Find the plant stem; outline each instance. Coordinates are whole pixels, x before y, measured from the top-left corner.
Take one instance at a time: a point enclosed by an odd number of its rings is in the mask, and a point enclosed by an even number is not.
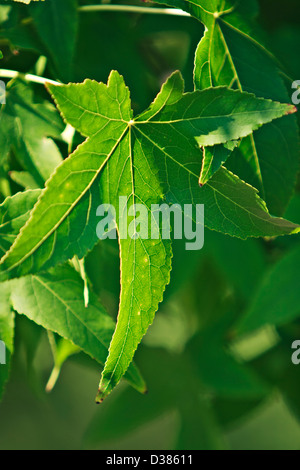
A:
[[[85,269],[85,262],[84,258],[79,260],[77,256],[74,256],[71,261],[75,269],[80,275],[84,283],[84,287],[83,294],[85,306],[87,308],[89,304],[89,293],[88,280],[87,275]]]
[[[87,308],[89,304],[89,293],[88,280],[85,268],[85,262],[84,258],[79,260],[78,259],[80,270],[80,274],[84,283],[84,297],[85,307]]]
[[[55,337],[53,332],[49,330],[47,330],[47,334],[49,343],[53,357],[54,361],[55,361],[56,353],[56,346]]]
[[[190,17],[190,14],[180,9],[166,8],[155,8],[138,6],[124,5],[112,5],[106,4],[108,5],[92,5],[82,6],[78,8],[79,11],[84,12],[107,11],[116,11],[147,14],[155,14],[170,15]]]
[[[46,386],[45,389],[46,392],[49,393],[52,391],[59,377],[61,369],[57,366],[54,366]]]
[[[14,78],[21,77],[27,81],[45,85],[47,83],[55,85],[61,85],[61,83],[50,79],[31,74],[23,74],[17,71],[4,69],[0,69],[0,77],[5,78]]]

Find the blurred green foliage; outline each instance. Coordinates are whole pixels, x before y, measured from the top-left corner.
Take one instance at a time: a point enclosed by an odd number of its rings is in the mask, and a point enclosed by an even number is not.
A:
[[[95,407],[91,394],[98,379],[99,365],[81,353],[72,355],[65,364],[57,384],[49,396],[45,391],[45,387],[54,364],[46,332],[23,316],[16,316],[15,352],[11,367],[12,377],[0,406],[0,449],[219,449],[300,449],[300,367],[291,363],[291,343],[300,337],[299,270],[299,237],[242,241],[206,231],[205,247],[199,252],[186,252],[182,242],[176,241],[172,280],[156,318],[135,358],[150,388],[147,396],[141,395],[124,383],[117,392],[99,407]],[[175,69],[181,69],[188,90],[193,90],[192,75],[194,52],[203,33],[197,21],[191,18],[121,13],[80,13],[76,44],[68,44],[70,57],[54,55],[56,37],[52,36],[52,29],[36,28],[35,23],[40,14],[38,5],[10,7],[5,1],[0,1],[0,48],[4,55],[0,67],[26,72],[38,73],[41,65],[40,56],[47,57],[41,74],[53,79],[80,81],[87,77],[105,81],[111,69],[116,69],[125,76],[132,93],[135,111],[140,111],[153,99],[167,75]],[[284,65],[287,83],[300,78],[300,6],[298,1],[261,0],[259,21],[263,26],[271,49]],[[117,315],[119,291],[119,268],[118,247],[112,240],[97,245],[86,261],[87,273],[96,293],[113,316]],[[1,199],[22,189],[17,179],[7,179],[7,163],[0,172]],[[298,189],[288,208],[286,217],[300,224],[300,183]],[[16,154],[11,152],[8,168],[18,171],[22,169]],[[35,92],[41,101],[46,95],[41,87],[35,86]],[[65,143],[57,141],[58,147],[66,154]],[[98,4],[96,0],[79,4]],[[75,135],[75,143],[80,142],[80,137]]]

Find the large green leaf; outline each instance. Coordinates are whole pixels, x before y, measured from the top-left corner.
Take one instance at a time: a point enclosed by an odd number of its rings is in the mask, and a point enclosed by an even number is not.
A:
[[[300,248],[291,251],[291,252],[277,263],[273,267],[263,280],[249,308],[238,324],[238,328],[240,332],[245,332],[257,329],[267,324],[279,326],[300,317],[300,294],[299,287],[300,265]]]
[[[195,85],[197,89],[202,89],[207,87],[224,85],[253,93],[259,97],[286,102],[291,99],[280,76],[277,64],[265,47],[256,26],[253,25],[252,19],[258,11],[256,2],[228,0],[158,0],[158,3],[165,3],[172,6],[182,8],[200,20],[207,28],[204,36],[200,42],[196,53],[195,64]],[[299,136],[296,118],[291,116],[287,119],[281,120],[266,126],[252,135],[243,140],[237,152],[237,159],[242,160],[242,164],[231,166],[232,171],[257,188],[273,215],[283,214],[292,195],[299,166]]]
[[[37,183],[43,186],[45,182],[53,171],[61,162],[62,158],[57,146],[50,137],[59,138],[64,128],[62,121],[52,104],[45,102],[35,102],[33,96],[33,92],[29,85],[19,80],[10,82],[7,87],[6,100],[6,104],[1,106],[0,113],[0,124],[1,128],[0,139],[0,161],[3,161],[7,156],[9,150],[13,149],[23,168],[29,171],[35,179]]]
[[[83,83],[49,87],[65,119],[88,139],[60,166],[46,184],[46,188],[25,227],[11,249],[2,260],[2,273],[4,277],[15,277],[45,269],[76,255],[83,257],[96,242],[96,209],[100,202],[109,203],[115,207],[117,215],[116,224],[119,232],[134,224],[133,233],[138,234],[138,216],[125,218],[124,208],[120,206],[119,196],[125,197],[129,207],[134,203],[143,203],[151,217],[151,205],[159,203],[165,198],[170,203],[205,203],[207,210],[207,226],[239,237],[286,234],[298,230],[297,226],[281,219],[271,218],[254,190],[224,169],[216,173],[211,183],[200,190],[198,180],[202,154],[198,146],[219,144],[245,136],[264,123],[293,111],[294,107],[257,98],[249,94],[222,88],[211,89],[183,94],[183,82],[179,72],[172,75],[148,110],[133,119],[128,91],[121,76],[113,71],[107,85],[88,80]],[[170,240],[164,240],[160,238],[155,240],[138,237],[120,238],[121,278],[121,295],[118,321],[100,386],[99,401],[103,399],[119,381],[126,370],[142,337],[151,323],[169,279],[171,267],[171,251]]]

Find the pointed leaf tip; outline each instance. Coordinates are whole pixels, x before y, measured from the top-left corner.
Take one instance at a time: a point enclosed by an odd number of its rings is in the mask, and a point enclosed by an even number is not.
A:
[[[295,114],[297,111],[298,113],[298,109],[297,107],[293,105],[289,105],[287,110],[286,115]]]

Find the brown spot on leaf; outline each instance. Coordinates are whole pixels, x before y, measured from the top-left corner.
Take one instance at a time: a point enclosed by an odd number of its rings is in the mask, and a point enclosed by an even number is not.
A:
[[[293,114],[297,112],[298,110],[296,106],[290,106],[287,111],[286,114],[287,115]]]

